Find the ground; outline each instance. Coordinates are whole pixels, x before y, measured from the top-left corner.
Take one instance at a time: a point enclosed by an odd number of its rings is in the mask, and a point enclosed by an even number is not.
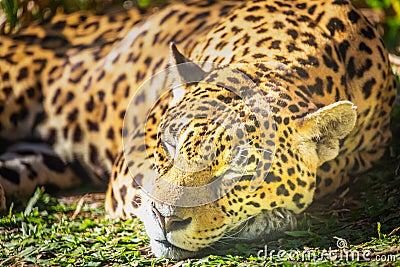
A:
[[[256,247],[243,244],[238,244],[231,249],[219,248],[214,251],[222,256],[214,255],[200,259],[191,259],[179,262],[152,258],[143,226],[138,219],[126,221],[111,221],[104,218],[103,193],[87,194],[74,192],[55,197],[42,193],[38,190],[28,202],[26,208],[17,207],[0,219],[0,266],[179,266],[239,266],[292,263],[303,265],[310,263],[320,266],[345,265],[361,265],[370,266],[372,259],[377,265],[394,266],[400,265],[400,186],[400,151],[399,140],[393,140],[390,150],[383,160],[370,172],[355,178],[347,190],[337,197],[328,197],[322,201],[314,204],[303,214],[298,217],[300,222],[298,230],[286,233],[284,237],[268,244],[260,244]],[[394,132],[399,133],[400,127],[395,124]],[[398,122],[400,117],[396,116]]]

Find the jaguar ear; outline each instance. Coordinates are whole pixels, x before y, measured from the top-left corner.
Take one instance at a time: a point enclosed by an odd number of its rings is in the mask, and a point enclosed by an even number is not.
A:
[[[196,64],[181,54],[174,43],[170,43],[170,65],[175,73],[176,69],[175,78],[179,76],[179,82],[186,83],[190,83],[197,82],[203,79],[207,73],[204,71]]]
[[[307,115],[299,121],[297,126],[298,130],[298,148],[303,157],[309,164],[313,165],[317,164],[316,168],[325,162],[333,159],[339,154],[339,141],[348,135],[353,129],[355,125],[357,117],[356,107],[350,101],[340,101],[321,108],[313,113]]]

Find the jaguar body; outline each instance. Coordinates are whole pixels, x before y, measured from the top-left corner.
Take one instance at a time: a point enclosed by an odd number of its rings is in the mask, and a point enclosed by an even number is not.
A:
[[[194,256],[225,240],[267,241],[283,230],[295,227],[295,215],[305,210],[313,200],[328,194],[333,194],[353,176],[365,171],[381,158],[390,137],[389,120],[396,96],[394,80],[381,38],[364,16],[348,0],[292,0],[288,1],[257,0],[253,1],[194,1],[172,4],[152,15],[143,15],[135,9],[124,12],[98,16],[81,13],[56,16],[50,21],[24,28],[12,35],[0,37],[0,134],[3,150],[0,156],[0,206],[5,207],[5,195],[28,195],[39,185],[51,185],[62,189],[88,182],[95,184],[109,184],[106,196],[106,213],[113,218],[140,217],[144,222],[155,255],[179,259]]]

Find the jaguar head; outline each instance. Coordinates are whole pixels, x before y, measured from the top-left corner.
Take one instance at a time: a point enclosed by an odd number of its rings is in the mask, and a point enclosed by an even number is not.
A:
[[[154,105],[152,120],[136,137],[144,140],[145,146],[133,145],[125,155],[129,172],[123,172],[118,164],[114,169],[115,177],[123,177],[131,182],[136,191],[130,195],[140,196],[140,205],[126,209],[126,213],[136,214],[143,220],[155,255],[178,259],[191,257],[211,250],[220,243],[255,242],[266,242],[285,230],[294,228],[296,223],[295,215],[305,209],[312,201],[316,185],[315,181],[317,168],[325,162],[333,159],[339,154],[339,141],[353,129],[356,121],[356,110],[352,103],[343,101],[307,112],[304,116],[296,118],[282,109],[279,113],[274,108],[274,95],[268,88],[254,82],[244,71],[244,67],[212,68],[206,72],[198,65],[186,58],[172,44],[171,51],[172,61],[175,65],[175,91],[162,97],[158,105]],[[125,201],[125,206],[132,205],[132,198]],[[159,105],[167,100],[169,104]]]

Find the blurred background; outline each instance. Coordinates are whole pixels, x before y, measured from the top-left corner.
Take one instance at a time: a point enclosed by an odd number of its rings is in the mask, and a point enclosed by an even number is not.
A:
[[[0,34],[8,34],[18,29],[19,27],[28,25],[33,21],[47,19],[58,13],[69,13],[81,10],[88,10],[100,14],[120,9],[138,8],[145,12],[151,12],[152,8],[158,7],[168,4],[169,0],[0,0]],[[353,1],[372,22],[376,24],[378,29],[384,37],[385,42],[388,49],[392,55],[392,60],[395,63],[400,63],[400,59],[395,56],[400,56],[400,0],[355,0]]]

